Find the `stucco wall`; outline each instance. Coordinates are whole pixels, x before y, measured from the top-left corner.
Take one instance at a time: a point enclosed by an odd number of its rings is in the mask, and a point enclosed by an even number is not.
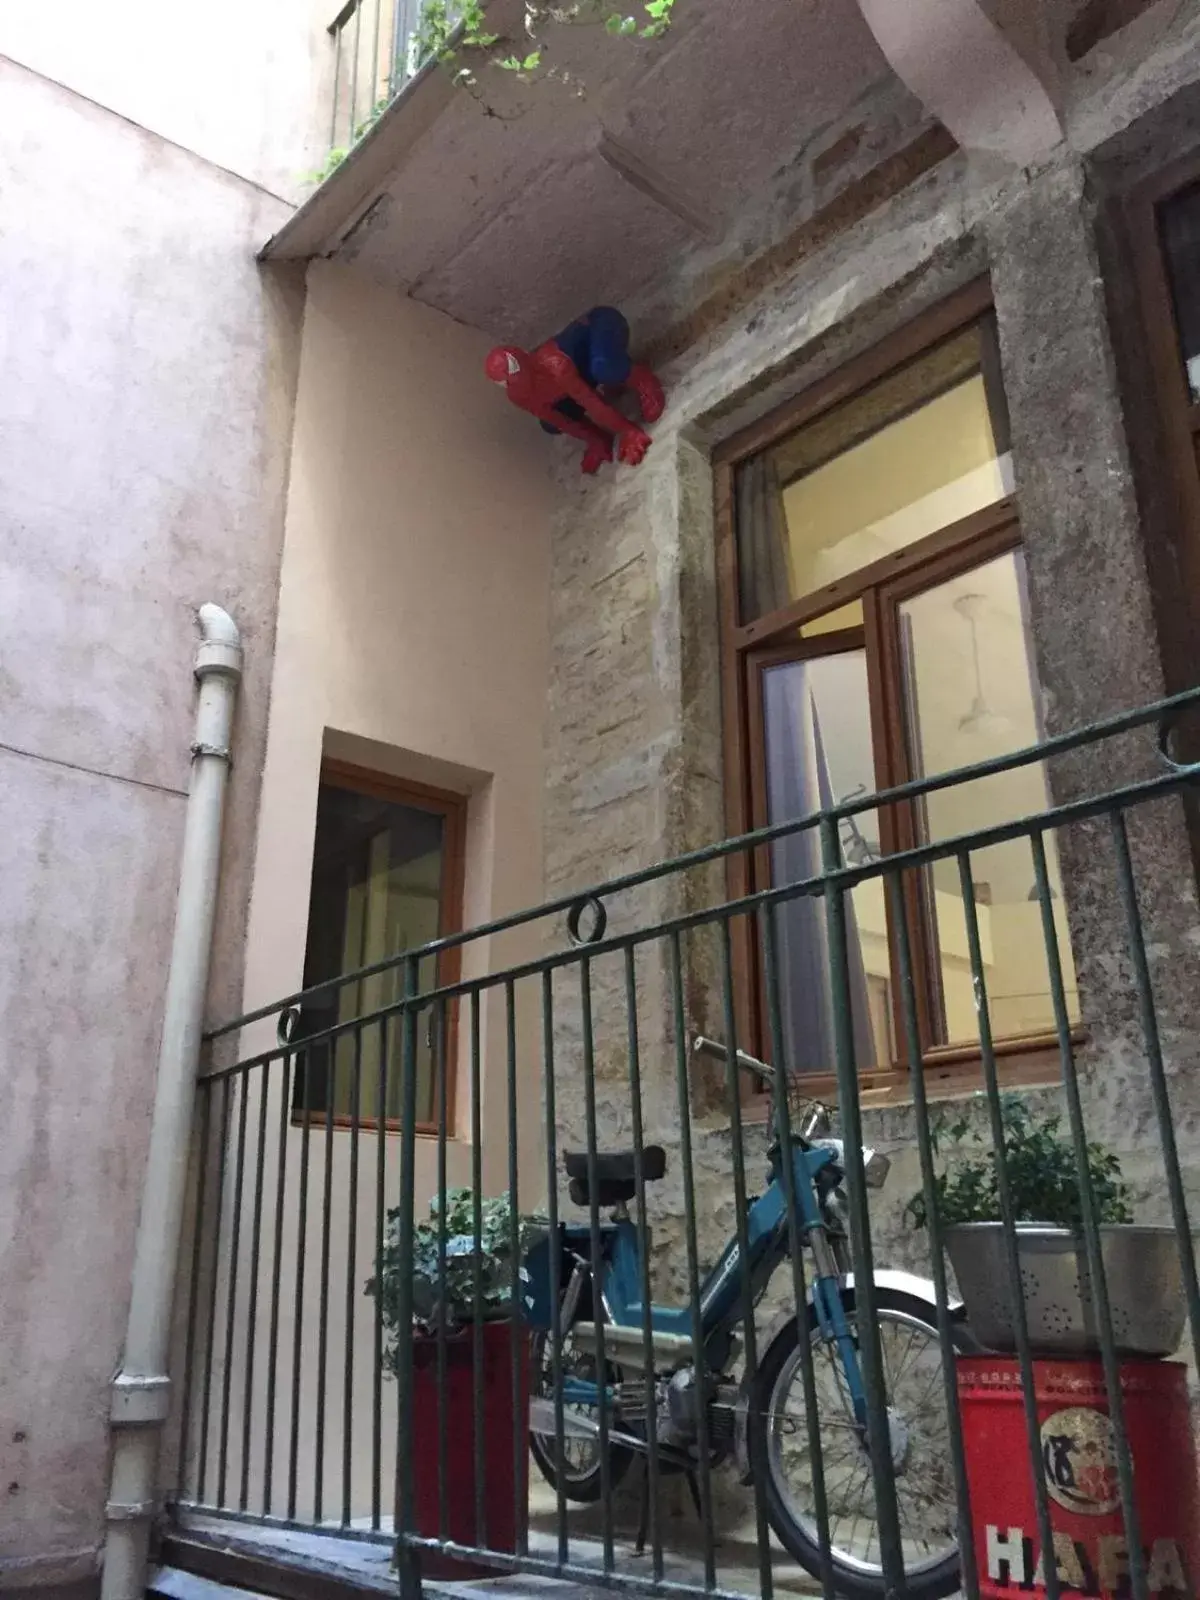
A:
[[[317,263],[309,271],[266,762],[247,952],[245,1010],[294,993],[302,982],[319,773],[323,753],[468,796],[464,907],[468,928],[537,903],[541,897],[542,748],[547,665],[550,487],[547,440],[483,378],[487,340],[345,268]],[[330,1388],[324,1427],[325,1515],[341,1513],[346,1322],[354,1317],[350,1514],[369,1517],[372,1505],[373,1320],[361,1291],[373,1265],[378,1144],[373,1134],[358,1141],[357,1246],[350,1246],[350,1130],[336,1128],[329,1139],[333,1280],[327,1329]],[[305,1288],[297,1449],[298,1515],[312,1516],[317,1433],[319,1278],[326,1134],[322,1125],[310,1137],[306,1240],[299,1233],[302,1131],[288,1130],[280,1280],[287,1321],[278,1359],[289,1383],[293,1368],[292,1307],[302,1260]],[[228,1362],[235,1419],[242,1415],[247,1370],[254,1373],[249,1481],[250,1509],[260,1510],[265,1487],[263,1386],[270,1356],[270,1326],[260,1317],[248,1357],[246,1314],[255,1290],[264,1305],[274,1276],[268,1245],[253,1281],[251,1228],[241,1231],[232,1343],[226,1336],[231,1206],[226,1202],[219,1270],[215,1394]],[[484,1001],[482,1063],[483,1182],[490,1194],[507,1182],[505,1021],[501,994]],[[523,1205],[538,1205],[545,1190],[536,994],[522,994],[517,1019]],[[447,1156],[450,1183],[471,1181],[469,1026],[463,1011],[454,1128]],[[466,947],[465,975],[538,953],[537,928]],[[262,1237],[275,1238],[279,1099],[272,1076]],[[383,1387],[383,1510],[390,1515],[395,1432],[394,1384]],[[436,1140],[417,1140],[417,1212],[423,1216],[436,1183]],[[279,1513],[292,1416],[282,1401],[275,1423],[275,1513]],[[399,1191],[399,1139],[383,1141],[387,1206]],[[244,1054],[274,1046],[274,1022],[246,1029],[238,1045]],[[198,1493],[199,1420],[193,1431],[187,1490]],[[250,1082],[250,1125],[257,1126],[261,1072]],[[241,1472],[240,1432],[235,1426],[229,1482]]]
[[[5,169],[0,294],[4,305],[0,517],[0,830],[5,910],[0,937],[0,1336],[0,1585],[89,1581],[95,1574],[106,1487],[109,1383],[120,1357],[178,867],[191,738],[196,606],[210,600],[226,605],[244,630],[247,670],[236,739],[213,1004],[225,1013],[237,1002],[253,820],[263,750],[301,285],[260,273],[252,258],[289,209],[255,187],[5,59],[0,62],[0,165]],[[8,27],[31,19],[11,11],[0,28],[0,49],[13,41]]]
[[[0,24],[0,52],[151,131],[289,200],[297,198],[305,172],[321,163],[328,132],[324,103],[332,81],[333,45],[325,29],[338,8],[319,0],[217,0],[200,8],[131,0],[116,13],[80,0],[62,0],[52,6],[8,6]]]
[[[302,976],[318,780],[322,753],[469,795],[465,911],[468,928],[541,899],[542,758],[547,654],[550,514],[555,503],[548,473],[548,441],[483,378],[487,339],[362,278],[350,268],[317,262],[309,272],[269,730],[246,966],[247,1011],[299,988]],[[529,936],[492,940],[491,963],[520,957]],[[468,949],[464,971],[479,970],[484,957]],[[463,1127],[470,1107],[462,1095],[458,1114]]]

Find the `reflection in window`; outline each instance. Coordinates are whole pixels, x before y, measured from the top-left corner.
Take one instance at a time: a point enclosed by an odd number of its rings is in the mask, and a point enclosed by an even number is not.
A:
[[[976,567],[903,603],[899,608],[906,697],[906,733],[913,777],[926,777],[1004,755],[1037,743],[1042,736],[1039,714],[1040,690],[1028,645],[1024,556],[1017,550]],[[1015,1037],[1054,1027],[1046,954],[1029,840],[1021,838],[972,853],[972,873],[993,1033]],[[934,996],[940,1043],[967,1043],[979,1037],[958,861],[937,862],[926,879],[926,911],[931,933]],[[1044,766],[1038,763],[932,793],[921,801],[920,833],[932,843],[1044,811],[1050,803]],[[1071,1017],[1078,1020],[1078,1000],[1054,837],[1045,836],[1060,954]]]
[[[1196,185],[1175,196],[1162,206],[1160,213],[1161,232],[1173,302],[1181,357],[1186,371],[1191,400],[1200,400],[1200,185]]]
[[[736,488],[741,621],[755,621],[854,573],[1003,498],[1012,491],[1007,414],[999,378],[993,323],[987,319],[950,339],[739,467]]]
[[[437,939],[442,924],[447,821],[443,812],[322,781],[319,794],[304,980],[305,989],[397,956]],[[400,1116],[402,1030],[394,1016],[386,1027],[381,1022],[345,1034],[308,1052],[308,1110],[325,1113],[330,1104],[337,1119],[395,1120]],[[315,996],[303,1006],[302,1033],[310,1035],[383,1009],[403,997],[403,967],[396,965]],[[433,1054],[427,1019],[421,1019],[417,1044],[417,1122],[430,1125],[436,1114]],[[417,981],[420,991],[435,987],[435,958],[425,958]],[[297,1057],[296,1105],[304,1108],[303,1055]],[[359,1092],[355,1107],[356,1060]]]
[[[875,788],[865,657],[861,649],[764,668],[763,694],[768,822],[773,824],[802,818]],[[823,899],[804,896],[782,903],[776,912],[782,1019],[791,1070],[808,1073],[831,1072],[835,1064],[832,1015],[833,988]],[[858,1066],[885,1065],[891,1058],[889,959],[883,881],[875,878],[855,888],[846,898],[849,940],[849,985]],[[771,847],[773,883],[778,886],[815,877],[821,872],[820,838],[815,827],[775,840]],[[867,811],[842,824],[842,855],[849,864],[862,864],[880,855],[876,813]]]

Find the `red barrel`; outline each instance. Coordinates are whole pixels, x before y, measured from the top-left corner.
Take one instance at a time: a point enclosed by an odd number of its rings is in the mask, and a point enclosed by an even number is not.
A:
[[[1034,1361],[1041,1458],[1054,1537],[1053,1558],[1041,1549],[1018,1362],[1002,1357],[960,1358],[957,1369],[965,1451],[981,1594],[995,1600],[1042,1592],[1047,1562],[1055,1560],[1062,1590],[1117,1599],[1130,1594],[1128,1546],[1120,1503],[1116,1448],[1101,1363]],[[1176,1363],[1133,1360],[1122,1365],[1122,1394],[1150,1592],[1196,1600],[1200,1580],[1200,1491],[1190,1417],[1186,1367]]]
[[[509,1321],[484,1322],[481,1331],[483,1378],[482,1451],[484,1523],[477,1525],[474,1389],[474,1330],[470,1326],[446,1342],[446,1388],[439,1393],[436,1337],[414,1337],[413,1438],[414,1521],[419,1535],[497,1552],[514,1553],[526,1526],[528,1456],[530,1356],[528,1331],[523,1324]],[[486,1564],[466,1563],[431,1552],[421,1552],[423,1576],[456,1579],[496,1575]],[[445,1521],[443,1530],[438,1462],[443,1425],[447,1444]],[[517,1344],[522,1390],[518,1406],[514,1406],[512,1367],[514,1340]],[[514,1486],[514,1428],[519,1441],[520,1483]]]

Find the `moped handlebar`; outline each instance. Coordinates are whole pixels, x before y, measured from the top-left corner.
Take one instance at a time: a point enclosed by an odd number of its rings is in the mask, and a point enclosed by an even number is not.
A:
[[[829,1107],[809,1097],[796,1093],[793,1085],[789,1084],[789,1103],[799,1115],[799,1125],[793,1124],[793,1131],[808,1140],[822,1136],[828,1132],[832,1122],[832,1114]],[[734,1052],[736,1066],[773,1090],[780,1075],[775,1068],[739,1049]],[[696,1035],[692,1041],[692,1052],[725,1062],[729,1060],[729,1050],[723,1043]]]
[[[735,1053],[735,1062],[739,1068],[756,1077],[769,1087],[774,1087],[777,1075],[774,1068],[739,1049]],[[694,1054],[705,1055],[725,1063],[728,1059],[729,1051],[725,1045],[702,1036],[695,1036],[692,1041],[692,1050]]]

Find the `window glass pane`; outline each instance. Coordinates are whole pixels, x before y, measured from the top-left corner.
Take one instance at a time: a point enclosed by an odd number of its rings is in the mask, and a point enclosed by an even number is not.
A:
[[[854,573],[1005,497],[1012,489],[1007,420],[990,318],[938,346],[738,468],[736,508],[742,622],[752,621]]]
[[[445,819],[437,813],[322,782],[319,797],[304,983],[306,988],[397,956],[436,939],[440,927]],[[368,1120],[378,1116],[381,1086],[385,1116],[394,1120],[400,1113],[402,1029],[394,1016],[387,1027],[385,1064],[383,1029],[377,1024],[361,1030],[359,1115]],[[304,1006],[303,1031],[310,1034],[379,1010],[397,1001],[403,994],[403,968],[393,967],[319,996]],[[352,1030],[311,1054],[309,1110],[325,1112],[331,1095],[335,1115],[348,1118],[353,1112],[355,1037]],[[418,1028],[417,1093],[419,1122],[431,1122],[435,1114],[431,1047],[424,1021]],[[435,961],[427,958],[418,977],[421,989],[435,985]]]
[[[1200,184],[1174,197],[1161,207],[1160,220],[1168,273],[1174,304],[1181,357],[1185,367],[1192,401],[1200,400]]]
[[[1042,735],[1038,710],[1040,691],[1030,650],[1023,555],[1013,551],[905,602],[899,607],[906,694],[907,737],[914,776],[930,776],[1037,744]],[[1053,1027],[1046,956],[1029,842],[1023,838],[973,853],[972,872],[993,1032],[998,1038],[1040,1031]],[[934,997],[942,1043],[966,1043],[979,1038],[957,861],[938,862],[926,878],[926,906],[934,957]],[[1042,811],[1050,804],[1044,766],[1038,763],[929,794],[920,805],[920,832],[931,843]],[[1045,839],[1059,946],[1072,1021],[1078,1018],[1078,1000],[1057,855],[1052,836]]]
[[[763,691],[768,820],[771,824],[805,817],[854,795],[872,793],[876,787],[869,714],[865,651],[857,650],[765,668]],[[800,897],[776,908],[782,1016],[791,1069],[805,1073],[832,1072],[835,1065],[832,1026],[832,985],[823,899]],[[846,899],[850,950],[849,979],[858,1066],[884,1065],[891,1059],[890,978],[883,881],[872,880],[855,888]],[[776,886],[811,878],[821,871],[819,836],[814,827],[776,841],[771,846],[772,878]],[[845,860],[860,863],[879,855],[877,814],[867,811],[843,825],[842,839]]]

